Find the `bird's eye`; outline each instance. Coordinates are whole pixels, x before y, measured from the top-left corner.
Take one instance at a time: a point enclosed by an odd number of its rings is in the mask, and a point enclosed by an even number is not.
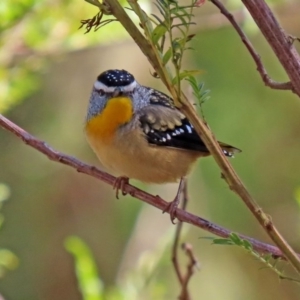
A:
[[[96,90],[99,95],[99,96],[103,96],[104,94],[104,90],[100,89],[98,90]]]
[[[134,94],[135,90],[135,89],[132,90],[127,93],[130,95]]]

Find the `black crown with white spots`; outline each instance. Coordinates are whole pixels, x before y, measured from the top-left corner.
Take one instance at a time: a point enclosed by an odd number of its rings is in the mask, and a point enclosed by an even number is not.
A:
[[[125,70],[120,70],[114,69],[116,70],[108,70],[100,74],[97,78],[97,80],[105,85],[105,86],[110,87],[121,86],[125,86],[129,85],[135,81],[135,80],[134,76]]]

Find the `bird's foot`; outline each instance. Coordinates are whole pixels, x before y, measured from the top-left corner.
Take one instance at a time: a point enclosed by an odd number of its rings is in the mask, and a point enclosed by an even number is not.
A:
[[[167,212],[170,214],[170,218],[172,223],[175,224],[174,220],[177,218],[177,214],[176,216],[178,205],[179,207],[180,200],[185,187],[186,187],[186,182],[184,177],[182,178],[181,178],[176,196],[174,200],[167,205],[167,206],[163,211],[163,213]]]
[[[124,176],[121,176],[116,178],[114,183],[113,185],[113,189],[116,190],[116,198],[119,199],[119,191],[121,191],[123,196],[127,195],[127,192],[125,190],[125,185],[129,183],[129,178]]]
[[[177,195],[173,201],[169,202],[165,209],[164,208],[163,213],[167,213],[166,212],[170,214],[170,218],[172,223],[175,224],[177,224],[173,221],[175,220],[177,216],[176,217],[177,208],[180,202],[180,197]]]

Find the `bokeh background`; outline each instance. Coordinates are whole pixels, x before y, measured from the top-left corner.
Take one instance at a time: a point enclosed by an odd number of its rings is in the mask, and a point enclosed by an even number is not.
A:
[[[116,200],[111,187],[63,165],[49,161],[45,156],[25,145],[9,132],[0,129],[0,200],[5,200],[2,210],[5,220],[0,232],[0,247],[10,250],[10,270],[0,281],[0,292],[5,299],[19,300],[140,299],[176,299],[180,290],[170,259],[172,242],[175,230],[167,215],[128,196]],[[84,29],[78,30],[81,19],[91,18],[98,10],[84,1],[41,1],[27,0],[12,2],[7,0],[0,3],[1,24],[0,77],[0,111],[20,126],[58,150],[101,167],[86,142],[83,129],[88,99],[93,82],[99,73],[110,68],[123,68],[133,73],[140,83],[166,91],[160,82],[152,77],[150,65],[137,47],[116,22],[98,31],[84,35]],[[204,71],[199,79],[211,93],[203,108],[206,119],[219,140],[233,144],[244,151],[231,161],[250,192],[273,220],[281,232],[296,250],[300,252],[300,138],[300,99],[290,92],[271,90],[264,85],[249,54],[228,22],[210,2],[195,11],[196,24],[191,31],[197,34],[192,43],[194,50],[187,53],[184,68],[199,69]],[[201,266],[200,271],[195,273],[190,283],[191,299],[220,300],[250,299],[263,300],[300,299],[300,290],[298,285],[289,281],[280,281],[276,275],[241,249],[234,247],[211,245],[210,240],[200,239],[211,234],[185,224],[181,241],[191,243]],[[198,162],[189,179],[190,200],[188,210],[227,228],[269,242],[266,235],[243,204],[220,177],[220,171],[211,157]],[[91,290],[97,290],[100,281],[105,297],[89,298],[81,294],[76,275],[69,236],[77,236],[87,245],[94,260],[93,268],[97,270],[98,282],[90,285]],[[225,3],[236,16],[259,53],[270,75],[274,80],[283,81],[288,80],[276,58],[247,13],[236,0]],[[298,0],[282,1],[269,2],[286,31],[295,36],[300,35],[300,6]],[[177,185],[149,186],[133,181],[139,187],[169,200],[173,199]],[[296,276],[289,267],[285,263],[281,267],[289,275]],[[183,269],[188,261],[184,254],[180,252]],[[148,1],[144,6],[150,11],[154,6]]]

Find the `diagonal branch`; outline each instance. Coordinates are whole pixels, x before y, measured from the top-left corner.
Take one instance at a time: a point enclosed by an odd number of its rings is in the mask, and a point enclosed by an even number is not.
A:
[[[274,15],[267,4],[264,0],[242,0],[243,3],[248,10],[254,20],[262,33],[273,50],[289,78],[293,87],[293,91],[300,97],[300,56],[294,46],[291,42],[289,37],[276,19]]]
[[[210,0],[213,4],[219,8],[221,13],[227,18],[234,28],[240,37],[242,41],[248,50],[254,61],[256,65],[258,71],[265,85],[273,89],[284,90],[292,90],[293,92],[293,86],[291,82],[286,82],[280,83],[275,81],[271,79],[266,70],[261,60],[260,56],[256,51],[250,41],[236,21],[234,17],[225,7],[219,0]]]
[[[31,135],[11,121],[0,114],[0,126],[6,129],[14,134],[26,144],[32,147],[47,156],[51,160],[70,166],[80,172],[98,179],[112,186],[115,181],[115,177],[105,172],[104,172],[93,166],[88,165],[73,157],[62,153],[54,149],[44,142]],[[221,237],[227,238],[231,233],[231,231],[202,218],[178,208],[176,212],[176,215],[179,221],[191,224],[204,230]],[[169,203],[158,197],[154,196],[143,191],[127,183],[124,187],[125,191],[134,197],[155,207],[163,211],[165,210]],[[252,244],[254,249],[261,253],[270,253],[275,258],[286,259],[281,250],[275,246],[262,242],[250,237],[240,234],[239,233],[239,238],[247,240]]]

